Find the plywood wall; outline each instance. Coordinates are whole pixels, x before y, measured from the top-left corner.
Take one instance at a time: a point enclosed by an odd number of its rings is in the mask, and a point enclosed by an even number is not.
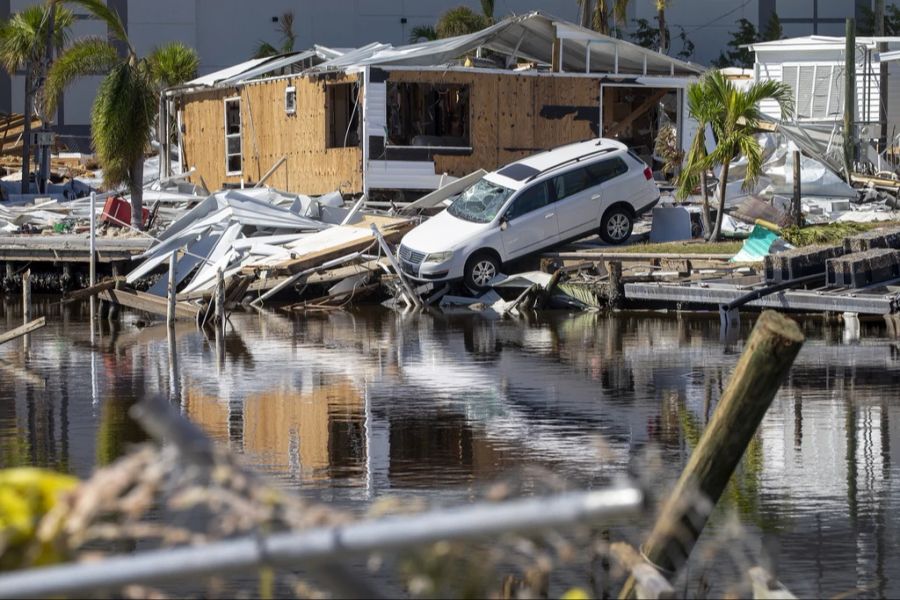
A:
[[[436,155],[435,160],[436,172],[462,176],[480,168],[491,170],[514,160],[563,144],[596,137],[599,120],[599,81],[587,78],[552,75],[515,75],[461,71],[434,71],[392,70],[389,74],[389,81],[470,84],[470,141],[473,149],[471,155],[459,156]]]
[[[362,153],[360,147],[340,148],[326,148],[326,129],[325,102],[327,85],[356,81],[357,75],[314,79],[302,77],[279,79],[246,85],[236,89],[225,89],[189,96],[184,99],[185,153],[188,165],[197,168],[196,183],[201,175],[210,188],[219,189],[225,183],[256,182],[282,157],[287,157],[287,162],[268,180],[268,184],[288,191],[309,194],[320,194],[339,189],[346,194],[362,192]],[[225,176],[224,98],[241,97],[243,171],[241,176]],[[297,109],[294,115],[286,114],[284,108],[285,89],[290,86],[296,87]]]

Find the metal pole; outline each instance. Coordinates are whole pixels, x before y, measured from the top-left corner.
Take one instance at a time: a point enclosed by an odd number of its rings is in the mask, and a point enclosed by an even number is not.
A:
[[[801,193],[801,170],[800,166],[801,154],[797,149],[793,153],[793,176],[794,180],[793,191],[793,201],[792,205],[794,226],[802,226]]]
[[[92,286],[96,285],[96,199],[96,193],[91,191],[90,198],[90,238],[89,249],[90,253],[89,272],[89,285]]]
[[[638,514],[643,509],[644,497],[637,487],[572,493],[545,498],[535,498],[497,503],[481,503],[466,507],[414,515],[404,515],[341,526],[278,534],[263,538],[255,536],[191,547],[152,551],[95,562],[42,568],[0,576],[0,598],[50,597],[113,590],[128,584],[152,584],[256,569],[261,564],[291,566],[336,560],[380,550],[394,550],[444,540],[483,538],[514,531],[540,531],[577,523],[624,518]]]
[[[397,274],[405,291],[409,296],[409,300],[413,302],[416,306],[423,306],[422,301],[414,291],[408,282],[400,267],[397,263],[390,249],[376,225],[372,222],[371,229],[386,257]]]
[[[849,17],[846,21],[845,38],[845,78],[844,82],[845,92],[843,121],[844,149],[844,167],[848,184],[852,183],[851,177],[854,154],[854,117],[856,98],[855,75],[855,56],[856,52],[855,41],[855,20]]]
[[[168,298],[167,315],[167,323],[170,325],[174,325],[175,320],[176,298],[176,281],[175,272],[176,260],[175,253],[173,250],[169,260],[168,285],[167,294]]]

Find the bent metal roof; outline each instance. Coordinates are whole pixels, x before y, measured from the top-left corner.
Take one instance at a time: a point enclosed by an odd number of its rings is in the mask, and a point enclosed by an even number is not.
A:
[[[554,38],[561,40],[560,54],[562,71],[573,73],[603,73],[628,75],[695,76],[705,72],[702,66],[680,60],[620,39],[610,37],[535,10],[524,15],[512,16],[475,33],[432,41],[395,47],[389,44],[374,43],[355,49],[337,50],[315,45],[311,50],[265,59],[256,59],[195,79],[183,87],[226,87],[261,78],[274,71],[294,71],[290,67],[315,56],[324,61],[303,71],[307,73],[340,70],[349,71],[371,66],[435,67],[448,64],[481,48],[499,53],[507,57],[507,65],[512,68],[519,59],[547,65],[553,62]]]

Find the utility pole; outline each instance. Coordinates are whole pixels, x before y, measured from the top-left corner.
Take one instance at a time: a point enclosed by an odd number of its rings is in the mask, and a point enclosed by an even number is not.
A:
[[[844,155],[844,167],[848,184],[850,184],[855,145],[854,134],[854,118],[856,98],[855,73],[855,58],[856,54],[855,35],[855,24],[853,18],[846,18],[845,43],[844,112],[843,117]]]

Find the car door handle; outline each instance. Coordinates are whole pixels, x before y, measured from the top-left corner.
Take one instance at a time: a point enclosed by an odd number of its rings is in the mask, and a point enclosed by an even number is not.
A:
[[[592,200],[598,200],[601,198],[601,194],[596,194],[591,197]]]
[[[554,217],[555,215],[555,213],[550,213],[546,215],[545,214],[545,219],[549,219]]]

